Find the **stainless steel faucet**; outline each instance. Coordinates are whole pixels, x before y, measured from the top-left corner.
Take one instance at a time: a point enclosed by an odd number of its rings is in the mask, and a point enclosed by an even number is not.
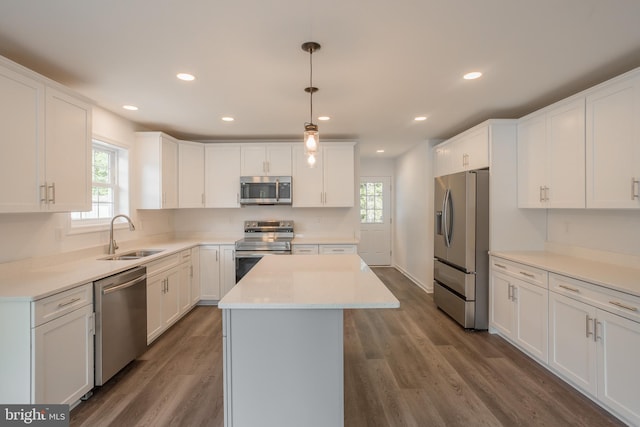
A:
[[[118,247],[114,238],[113,233],[114,223],[115,219],[121,217],[125,218],[128,222],[130,231],[134,231],[135,227],[132,222],[132,221],[128,216],[123,214],[120,214],[113,217],[110,223],[110,230],[109,243],[108,254],[115,254],[115,250],[119,248]]]

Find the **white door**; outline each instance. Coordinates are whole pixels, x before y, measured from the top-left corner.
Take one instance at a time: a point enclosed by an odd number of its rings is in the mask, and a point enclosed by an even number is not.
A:
[[[359,246],[359,254],[368,265],[391,265],[391,223],[390,206],[391,192],[390,177],[361,177],[360,186],[360,202],[361,236]]]

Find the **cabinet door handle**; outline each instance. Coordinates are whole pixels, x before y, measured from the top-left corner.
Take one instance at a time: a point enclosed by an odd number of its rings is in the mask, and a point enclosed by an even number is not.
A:
[[[48,187],[46,182],[42,185],[40,185],[40,202],[45,204],[48,202],[47,197]]]
[[[51,196],[48,200],[48,203],[55,204],[56,195],[55,182],[48,187],[51,191]]]
[[[59,303],[58,306],[60,308],[70,305],[80,300],[82,298],[76,297],[64,303]]]
[[[511,300],[512,300],[512,286],[509,282],[508,287],[508,299]]]
[[[596,318],[593,318],[593,322],[594,326],[593,335],[594,342],[597,342],[598,339],[600,339],[602,338],[598,336],[598,325],[602,323],[600,322],[598,322]]]
[[[517,290],[519,289],[514,285],[512,285],[512,301],[515,302],[518,300]]]
[[[520,274],[521,274],[527,277],[531,278],[535,278],[535,275],[533,274],[521,271],[520,270]]]
[[[501,269],[505,269],[508,268],[504,265],[496,263],[494,263],[495,266],[501,268]]]
[[[571,287],[561,284],[557,286],[561,287],[560,288],[573,292],[578,293],[580,292],[579,289]]]
[[[586,314],[585,324],[586,334],[586,338],[589,338],[594,333],[589,330],[589,325],[592,320],[594,320],[595,319],[590,318],[588,314]]]
[[[609,303],[624,309],[636,312],[638,311],[638,308],[636,307],[631,306],[615,301],[609,301]]]
[[[194,274],[193,265],[191,265],[190,268],[190,277],[193,278]]]
[[[631,199],[633,200],[640,199],[640,179],[635,179],[637,178],[633,177],[631,179]]]
[[[543,190],[543,186],[540,186],[539,189],[539,201],[542,202],[544,201]]]

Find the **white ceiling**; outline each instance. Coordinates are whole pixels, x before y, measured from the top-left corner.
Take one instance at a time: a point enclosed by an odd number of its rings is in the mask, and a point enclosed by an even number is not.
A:
[[[271,0],[2,0],[0,4],[0,54],[62,83],[95,100],[101,106],[153,130],[162,130],[179,138],[195,140],[301,140],[304,122],[309,121],[309,96],[303,90],[309,83],[309,56],[299,46],[310,39],[323,45],[313,56],[314,85],[321,89],[314,97],[314,113],[332,116],[332,121],[319,123],[321,140],[347,138],[360,140],[362,155],[371,156],[378,147],[386,149],[385,156],[396,156],[421,140],[449,137],[488,118],[515,118],[640,65],[640,1],[636,0]],[[174,74],[184,71],[196,74],[197,80],[189,84],[176,79]],[[477,81],[462,80],[463,73],[476,70],[485,74]],[[122,110],[124,103],[139,106],[137,113]],[[219,119],[226,114],[237,118],[232,124]],[[425,122],[413,122],[416,115],[429,116]]]

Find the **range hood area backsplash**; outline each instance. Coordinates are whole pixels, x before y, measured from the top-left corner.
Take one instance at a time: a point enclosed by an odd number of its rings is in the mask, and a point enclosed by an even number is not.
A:
[[[247,206],[239,209],[183,209],[174,211],[174,229],[177,234],[185,233],[202,232],[210,233],[214,235],[242,235],[244,220],[290,219],[294,221],[296,235],[341,237],[350,238],[359,237],[359,217],[357,208],[293,208],[289,206]]]

